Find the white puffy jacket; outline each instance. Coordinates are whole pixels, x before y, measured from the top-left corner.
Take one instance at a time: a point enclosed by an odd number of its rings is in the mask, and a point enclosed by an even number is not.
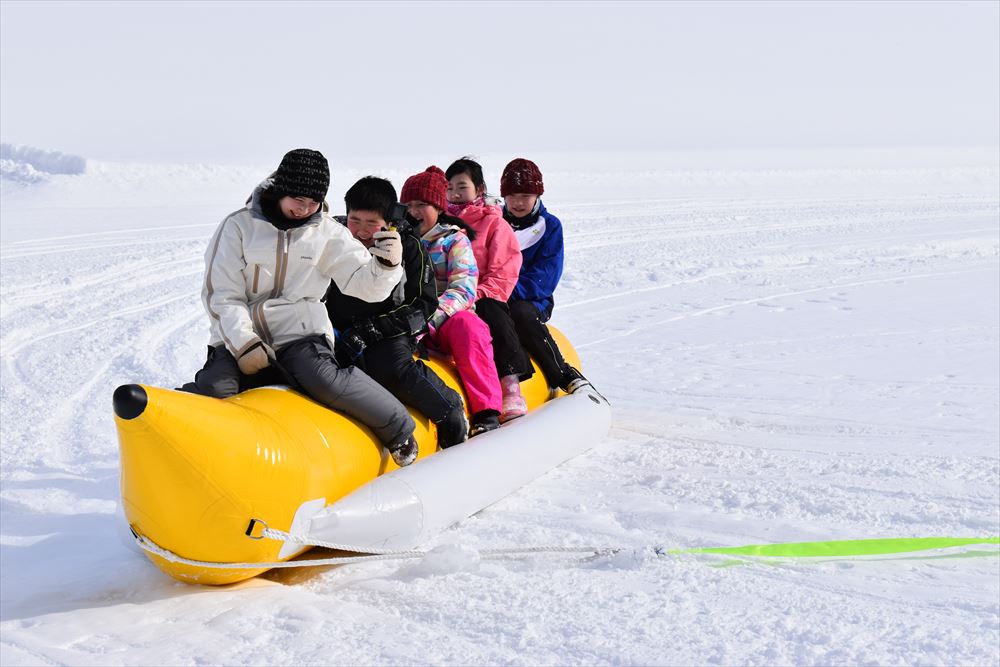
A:
[[[322,300],[332,279],[342,293],[371,302],[385,300],[404,275],[401,267],[385,268],[347,229],[321,210],[299,227],[283,231],[269,223],[260,209],[259,195],[271,182],[265,181],[255,191],[248,206],[227,216],[213,235],[205,256],[206,268],[202,299],[211,321],[211,345],[223,344],[237,358],[259,340],[277,348],[305,336],[323,334],[333,343],[333,329]]]

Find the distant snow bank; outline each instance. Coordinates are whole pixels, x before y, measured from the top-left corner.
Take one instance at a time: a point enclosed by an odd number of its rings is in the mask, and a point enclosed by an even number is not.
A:
[[[70,175],[84,174],[88,162],[83,157],[56,151],[50,151],[29,146],[16,144],[0,143],[0,178],[26,184],[35,183],[47,180],[49,175],[55,174]]]
[[[611,202],[628,202],[653,198],[662,200],[791,198],[812,197],[835,199],[905,196],[1000,196],[1000,146],[977,149],[902,149],[822,151],[607,152],[527,153],[545,173],[545,199],[565,210],[566,202],[586,208]],[[274,170],[276,161],[249,163],[84,160],[76,157],[79,171],[61,170],[74,156],[3,144],[3,186],[0,196],[7,211],[17,207],[143,207],[204,206],[203,215],[217,222],[221,215],[242,205],[256,184]],[[342,193],[361,177],[371,174],[390,179],[398,189],[408,176],[427,167],[428,157],[331,158],[331,183],[328,199],[335,213],[343,212]],[[514,154],[480,155],[489,192],[498,193],[501,170]],[[15,230],[6,225],[7,242],[30,232],[30,228]]]

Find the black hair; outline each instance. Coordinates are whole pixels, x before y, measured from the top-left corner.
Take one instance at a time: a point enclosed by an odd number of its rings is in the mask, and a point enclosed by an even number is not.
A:
[[[456,226],[463,230],[471,241],[476,239],[477,233],[473,228],[460,218],[444,213],[439,216],[438,222]]]
[[[347,214],[352,211],[376,211],[387,221],[390,219],[393,205],[398,202],[397,193],[391,182],[386,179],[373,176],[365,176],[358,181],[345,193],[345,202]]]
[[[478,192],[481,187],[485,195],[486,190],[485,181],[483,174],[482,166],[470,156],[465,156],[454,161],[448,168],[445,173],[445,177],[450,181],[454,176],[462,174],[467,174]]]

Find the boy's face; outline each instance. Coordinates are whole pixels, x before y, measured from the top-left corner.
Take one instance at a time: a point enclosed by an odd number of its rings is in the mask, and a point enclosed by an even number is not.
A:
[[[371,247],[374,243],[372,237],[374,233],[388,227],[383,217],[382,213],[375,211],[362,211],[350,210],[347,216],[347,226],[352,235],[367,247]]]
[[[447,198],[450,203],[459,204],[467,203],[472,201],[478,196],[477,189],[468,174],[463,174],[454,175],[449,181],[447,189]]]
[[[308,218],[316,213],[319,209],[321,204],[308,197],[298,197],[284,196],[279,201],[279,207],[284,216],[290,219],[299,220]]]
[[[504,199],[507,209],[516,217],[520,218],[528,215],[533,209],[539,195],[518,193],[519,194],[509,194]]]
[[[439,215],[439,210],[434,206],[425,202],[415,200],[406,203],[407,211],[410,217],[417,221],[419,226],[419,231],[421,235],[427,232],[437,223]]]

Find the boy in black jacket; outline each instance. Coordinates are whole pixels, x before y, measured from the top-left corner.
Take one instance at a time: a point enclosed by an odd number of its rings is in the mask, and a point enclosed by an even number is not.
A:
[[[406,221],[394,214],[398,194],[388,180],[369,176],[356,182],[345,195],[347,214],[344,223],[355,238],[370,248],[375,233],[394,225],[402,238],[404,277],[385,301],[370,303],[343,294],[332,282],[325,298],[328,313],[336,331],[336,353],[341,364],[358,366],[401,401],[417,409],[437,425],[439,447],[444,448],[463,442],[467,437],[468,426],[461,397],[420,361],[413,358],[417,336],[427,331],[427,322],[438,306],[433,268],[425,251]]]

